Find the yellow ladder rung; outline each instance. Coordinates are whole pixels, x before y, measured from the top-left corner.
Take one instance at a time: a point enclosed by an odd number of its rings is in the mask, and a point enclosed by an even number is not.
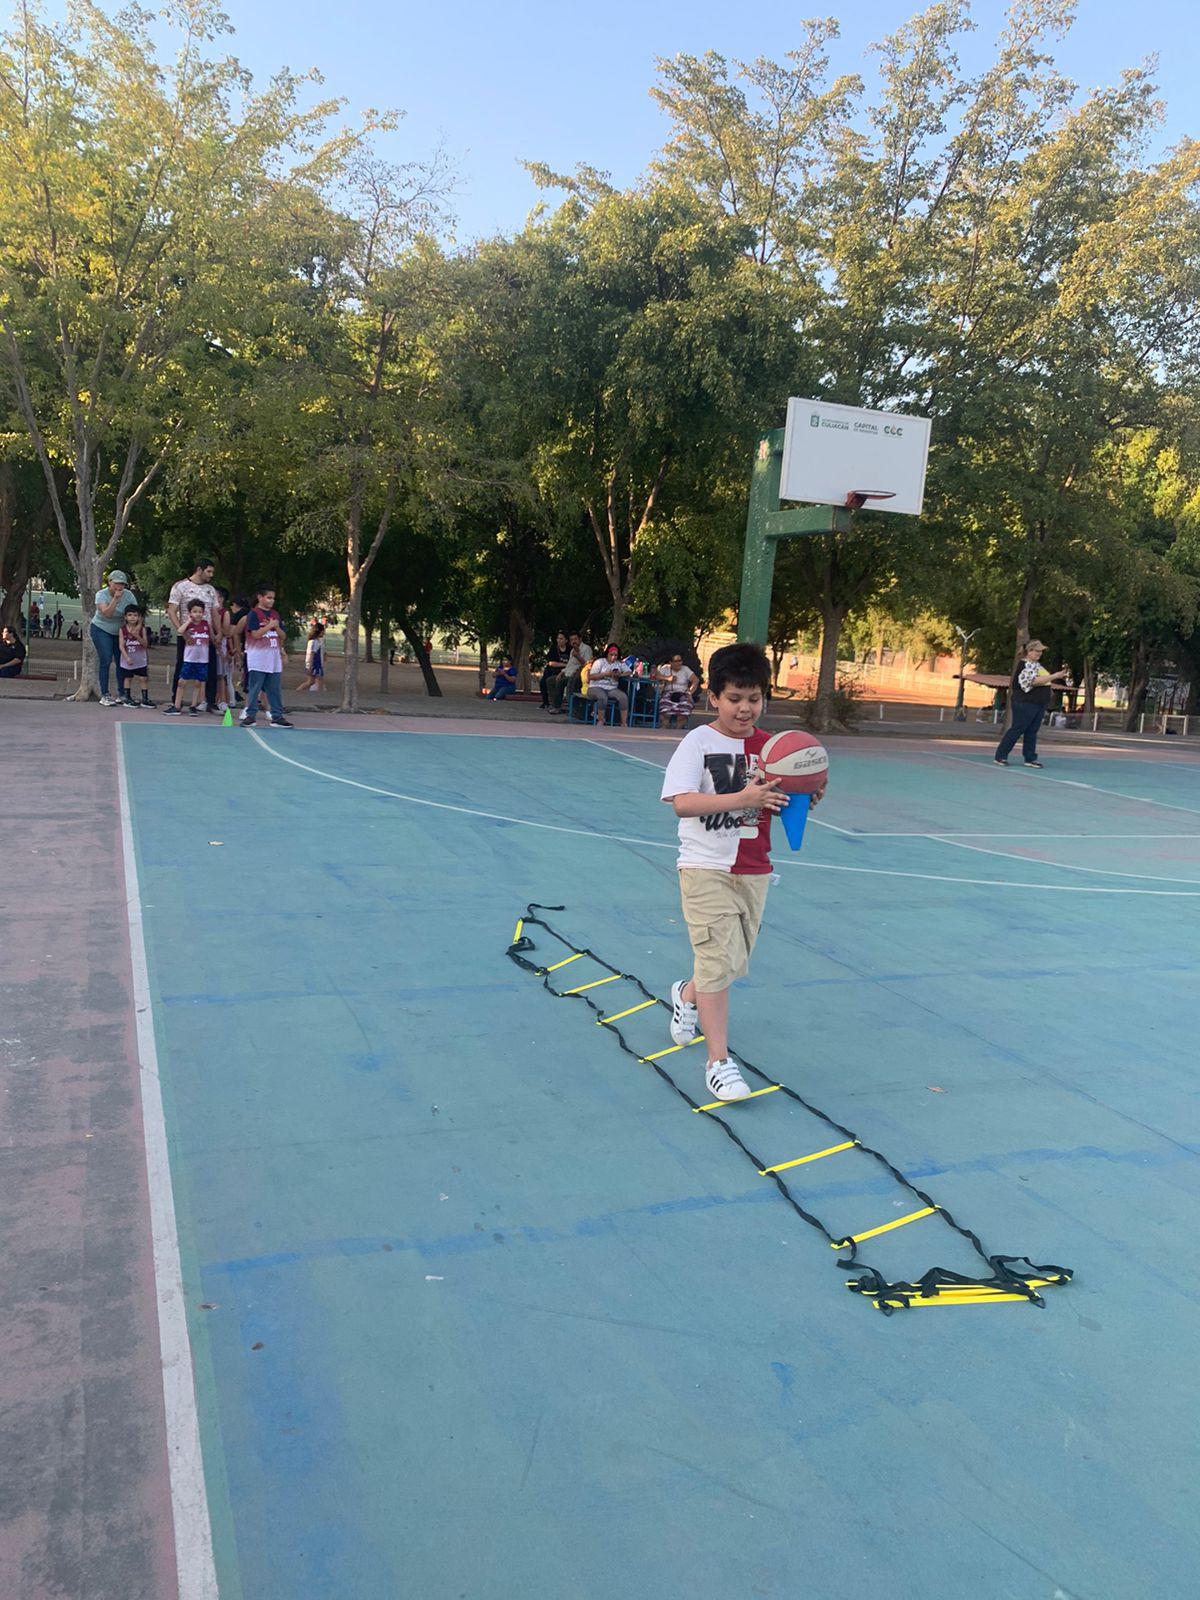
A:
[[[964,1284],[962,1285],[943,1285],[938,1288],[938,1297],[959,1297],[963,1296],[993,1298],[1003,1295],[1008,1295],[1009,1291],[978,1284]],[[847,1284],[851,1291],[862,1294],[866,1298],[876,1299],[878,1293],[874,1288],[860,1289],[855,1281]],[[1050,1286],[1058,1286],[1058,1280],[1047,1280],[1034,1278],[1025,1281],[1034,1289]],[[912,1303],[925,1303],[925,1297],[921,1297],[918,1292],[911,1295]],[[1016,1295],[1016,1298],[1027,1298],[1022,1295]]]
[[[936,1213],[937,1207],[927,1207],[870,1230],[851,1236],[847,1236],[846,1240],[835,1242],[830,1247],[836,1250],[843,1248],[846,1242],[858,1243],[883,1234]]]
[[[547,974],[556,971],[568,964],[579,959],[583,959],[583,952],[579,952],[543,970]]]
[[[857,1146],[858,1140],[850,1141],[783,1163],[759,1170],[761,1175],[768,1175],[779,1172],[818,1160],[836,1153],[839,1153]]]
[[[524,919],[518,919],[515,928],[513,939],[514,944],[520,941],[524,924]]]
[[[941,1304],[969,1305],[989,1303],[1014,1302],[1032,1303],[1025,1295],[1010,1293],[999,1293],[991,1294],[982,1292],[970,1295],[963,1294],[947,1296],[943,1295],[929,1298],[915,1297],[909,1303],[910,1307],[929,1306]]]
[[[692,1108],[695,1113],[711,1111],[721,1109],[727,1109],[730,1105],[742,1103],[741,1101],[731,1102],[720,1101]],[[754,1092],[741,1098],[745,1099],[754,1098],[777,1091],[783,1086],[779,1085],[772,1085]]]
[[[614,981],[620,981],[621,974],[614,975],[590,982],[567,991],[563,991],[563,995],[574,995]]]
[[[699,1034],[685,1045],[676,1045],[639,1059],[644,1063],[649,1063],[704,1041],[705,1035]]]
[[[1016,1292],[1006,1289],[987,1285],[967,1284],[965,1285],[945,1285],[938,1288],[939,1296],[954,1295],[971,1295],[996,1296]],[[1026,1280],[1031,1288],[1035,1289],[1053,1285],[1054,1280],[1031,1279]]]
[[[611,1023],[650,1007],[658,1004],[657,1000],[651,999],[620,1013],[596,1019],[599,1026]]]

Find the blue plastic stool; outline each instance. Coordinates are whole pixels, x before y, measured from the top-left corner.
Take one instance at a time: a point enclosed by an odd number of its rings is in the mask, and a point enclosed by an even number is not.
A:
[[[568,720],[585,724],[595,724],[598,701],[588,699],[585,695],[571,694],[568,710]],[[605,708],[605,723],[611,726],[615,721],[619,706],[614,700],[608,699]]]

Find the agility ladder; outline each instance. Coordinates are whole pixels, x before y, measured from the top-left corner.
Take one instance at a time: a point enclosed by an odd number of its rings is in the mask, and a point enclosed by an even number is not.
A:
[[[587,947],[578,947],[535,913],[566,908],[530,903],[517,925],[506,955],[520,968],[542,979],[543,987],[556,998],[581,999],[596,1015],[596,1025],[605,1027],[626,1054],[655,1071],[695,1112],[715,1122],[753,1164],[759,1175],[769,1179],[803,1221],[820,1232],[835,1251],[848,1252],[836,1265],[859,1275],[846,1281],[847,1289],[871,1300],[888,1317],[896,1309],[922,1306],[1025,1302],[1043,1308],[1042,1288],[1068,1284],[1073,1270],[1055,1265],[1037,1265],[1027,1257],[989,1255],[979,1237],[912,1182],[883,1155],[787,1085],[773,1080],[738,1054],[740,1066],[763,1084],[749,1098],[782,1092],[840,1136],[840,1141],[818,1151],[766,1165],[718,1112],[729,1110],[729,1102],[697,1103],[660,1062],[691,1046],[676,1045],[644,1055],[634,1048],[615,1024],[655,1006],[670,1011],[668,1003],[652,993],[637,976],[619,970]],[[921,1202],[921,1209],[852,1235],[837,1236],[799,1202],[780,1174],[849,1150],[858,1150],[876,1160],[895,1181]],[[989,1270],[974,1277],[934,1266],[915,1282],[890,1282],[857,1257],[861,1243],[931,1216],[938,1216],[970,1244]],[[590,997],[593,990],[620,981],[632,984],[644,997],[638,1004],[609,1015]],[[526,958],[536,947],[524,929],[538,926],[573,953],[547,966]],[[550,977],[582,959],[590,960],[608,974],[568,988],[555,987]]]

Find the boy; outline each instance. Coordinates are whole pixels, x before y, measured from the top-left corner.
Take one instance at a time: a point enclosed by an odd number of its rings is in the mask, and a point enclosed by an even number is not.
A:
[[[287,660],[282,621],[274,607],[275,591],[273,587],[262,586],[256,592],[255,606],[244,617],[244,641],[246,672],[246,703],[239,719],[240,726],[253,727],[256,720],[260,692],[265,692],[268,703],[268,720],[271,725],[290,728],[294,726],[286,717],[281,698],[281,676]]]
[[[713,724],[697,726],[681,740],[666,770],[661,797],[679,816],[679,874],[682,908],[694,954],[693,977],[673,983],[671,1035],[676,1044],[689,1044],[702,1028],[709,1056],[705,1083],[714,1100],[733,1102],[752,1094],[728,1052],[728,988],[746,973],[760,925],[770,876],[770,820],[788,798],[779,792],[779,783],[758,770],[757,756],[769,736],[755,727],[763,711],[771,670],[766,653],[755,644],[735,644],[716,651],[709,664],[709,705],[717,715]]]
[[[182,715],[184,694],[190,689],[191,699],[189,710],[192,715],[198,715],[200,702],[204,695],[208,676],[210,651],[215,643],[204,600],[194,599],[187,603],[185,620],[179,636],[183,645],[178,681],[173,703],[164,708],[164,715]]]
[[[142,610],[134,605],[125,610],[119,637],[119,663],[123,671],[125,680],[122,703],[131,707],[139,704],[143,708],[154,708],[148,694],[148,643]],[[133,686],[140,687],[140,702],[136,701],[130,691]]]

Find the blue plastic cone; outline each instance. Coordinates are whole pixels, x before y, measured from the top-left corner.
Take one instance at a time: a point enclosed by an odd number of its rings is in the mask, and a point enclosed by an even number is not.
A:
[[[811,801],[808,794],[797,794],[789,797],[788,802],[780,814],[784,831],[791,849],[795,851],[800,849],[803,842]]]

